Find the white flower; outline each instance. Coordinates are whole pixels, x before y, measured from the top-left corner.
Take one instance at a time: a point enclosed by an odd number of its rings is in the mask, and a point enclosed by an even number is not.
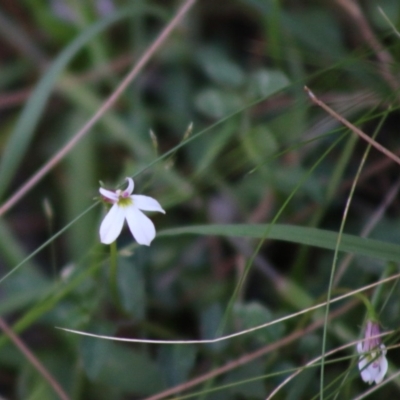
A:
[[[113,204],[109,211],[102,222],[100,228],[100,239],[102,243],[107,244],[114,242],[122,231],[123,224],[125,219],[133,236],[138,243],[149,246],[155,235],[155,227],[151,220],[139,210],[150,211],[155,211],[165,213],[158,201],[150,197],[142,195],[132,195],[134,187],[134,183],[132,178],[127,177],[128,187],[124,190],[110,191],[100,187],[99,191],[105,200]]]
[[[374,383],[379,384],[383,380],[388,368],[388,362],[385,356],[386,354],[386,346],[381,342],[379,324],[368,320],[366,325],[365,334],[365,339],[357,344],[357,350],[359,354],[361,354],[358,365],[361,372],[361,376],[364,381],[370,384]]]

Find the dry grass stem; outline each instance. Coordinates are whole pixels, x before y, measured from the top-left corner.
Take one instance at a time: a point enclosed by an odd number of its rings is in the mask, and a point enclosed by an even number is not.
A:
[[[400,158],[390,151],[383,146],[378,143],[358,128],[332,109],[317,97],[314,94],[308,87],[303,87],[309,96],[312,102],[317,105],[323,109],[329,114],[348,128],[355,133],[361,138],[379,151],[395,162],[400,165]]]
[[[154,54],[161,46],[193,5],[196,0],[187,0],[178,11],[175,16],[153,43],[146,51],[135,66],[123,80],[119,86],[97,111],[89,121],[81,128],[67,144],[60,150],[19,189],[0,207],[0,217],[2,216],[20,200],[25,195],[50,171],[58,164],[91,129],[95,125],[105,112],[110,109],[119,97],[147,63]]]
[[[24,343],[12,330],[4,320],[0,317],[0,328],[10,339],[15,345],[24,355],[26,358],[33,366],[44,378],[54,390],[57,394],[61,400],[71,400],[59,384],[54,378],[40,362],[34,355],[30,350]]]

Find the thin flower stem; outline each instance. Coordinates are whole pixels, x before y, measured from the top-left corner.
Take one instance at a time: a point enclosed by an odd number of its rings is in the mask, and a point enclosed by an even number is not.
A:
[[[112,107],[119,97],[148,62],[153,55],[158,50],[195,2],[195,0],[187,0],[178,11],[174,17],[140,59],[134,67],[123,80],[117,88],[107,100],[103,104],[92,117],[75,135],[65,146],[61,149],[41,168],[8,199],[0,208],[0,216],[4,215],[12,207],[28,192],[73,149],[76,144],[83,138],[105,113]]]
[[[110,244],[110,278],[111,292],[116,306],[119,306],[120,302],[119,300],[118,287],[118,267],[117,250],[116,241],[115,241]]]

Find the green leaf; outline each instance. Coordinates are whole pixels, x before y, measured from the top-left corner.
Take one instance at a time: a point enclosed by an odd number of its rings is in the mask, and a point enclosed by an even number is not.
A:
[[[233,237],[247,237],[260,239],[265,238],[285,241],[327,249],[331,250],[335,250],[338,234],[337,232],[320,229],[289,225],[284,225],[276,224],[272,226],[268,224],[251,225],[247,224],[235,224],[231,225],[201,225],[170,229],[159,232],[158,236],[171,236],[187,234],[210,235]],[[388,261],[400,262],[400,246],[396,244],[370,239],[360,237],[348,234],[343,234],[340,242],[339,251],[358,254]]]
[[[169,386],[174,386],[185,382],[188,378],[191,370],[195,363],[197,351],[195,346],[189,345],[172,345],[170,346],[161,346],[159,354],[159,363],[160,367],[163,371]]]
[[[270,310],[260,303],[256,302],[252,302],[248,303],[236,303],[233,310],[235,321],[235,326],[241,330],[249,329],[263,324],[274,319]],[[251,334],[251,338],[256,338],[259,342],[264,344],[277,340],[282,336],[283,330],[283,326],[279,324],[276,324],[263,330],[259,330]]]
[[[237,94],[222,90],[213,88],[209,88],[202,91],[196,96],[195,101],[196,108],[207,117],[218,119],[226,116],[236,111],[244,106],[244,104],[242,100]]]
[[[87,337],[84,336],[80,344],[80,354],[82,358],[85,371],[90,380],[95,380],[98,376],[112,349],[111,342],[106,340],[93,340],[93,338]],[[115,333],[114,329],[109,324],[101,323],[103,324],[97,323],[87,329],[100,335],[111,335]]]
[[[98,378],[99,383],[112,386],[126,392],[132,392],[138,395],[149,395],[165,389],[165,384],[161,378],[161,372],[155,363],[145,354],[128,347],[129,346],[112,343],[108,358],[104,364]]]
[[[244,81],[244,74],[240,67],[231,60],[228,57],[221,49],[213,47],[209,47],[199,51],[199,61],[207,75],[217,83],[223,85],[231,87],[239,87]]]
[[[231,383],[235,385],[228,390],[234,395],[240,395],[247,399],[260,399],[265,398],[266,394],[264,383],[262,379],[250,382],[237,385],[235,383],[249,379],[253,379],[258,376],[261,376],[265,374],[265,368],[262,362],[258,361],[255,361],[237,369],[229,373],[224,380],[224,384],[227,384]]]
[[[93,202],[93,194],[97,192],[97,187],[95,163],[95,136],[88,135],[81,140],[79,145],[66,158],[64,164],[66,168],[65,178],[62,184],[64,205],[66,212],[66,224],[79,214],[84,207],[89,207]],[[96,215],[94,213],[86,215],[69,229],[67,233],[68,243],[68,252],[72,259],[78,259],[85,255],[88,249],[92,244],[94,239],[98,234],[94,229],[98,221]],[[76,132],[80,126],[84,125],[84,119],[80,112],[68,114],[68,121],[59,129],[67,136],[69,132]],[[79,179],[75,178],[79,175]]]
[[[260,70],[253,72],[250,77],[248,91],[249,89],[249,95],[253,98],[265,98],[270,96],[274,93],[284,88],[290,83],[288,79],[285,74],[280,71],[276,70],[272,70],[260,69]]]
[[[221,322],[223,319],[223,311],[221,305],[218,303],[213,303],[212,305],[203,311],[200,316],[201,320],[200,324],[201,334],[201,339],[213,339],[219,336],[218,330],[219,330]],[[206,345],[211,349],[218,351],[226,347],[226,342],[218,342]]]

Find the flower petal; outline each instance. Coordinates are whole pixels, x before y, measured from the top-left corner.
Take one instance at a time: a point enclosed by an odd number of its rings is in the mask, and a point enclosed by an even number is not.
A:
[[[124,197],[130,196],[132,193],[134,189],[134,182],[132,178],[128,177],[127,177],[124,179],[128,181],[128,185],[126,189],[123,191]]]
[[[377,384],[381,383],[387,371],[388,367],[388,362],[385,356],[382,355],[379,360],[379,370],[375,376],[374,378],[375,380],[376,385]]]
[[[149,246],[151,242],[155,236],[155,229],[154,225],[150,219],[145,215],[134,205],[125,208],[125,214],[129,228],[136,241],[140,244]]]
[[[131,197],[134,203],[134,204],[138,209],[146,211],[156,211],[158,212],[165,213],[165,211],[161,206],[158,201],[151,197],[142,195],[132,195]]]
[[[360,371],[362,371],[368,363],[368,361],[367,357],[363,356],[361,357],[360,357],[358,365]]]
[[[109,244],[115,241],[121,232],[123,225],[125,217],[125,209],[120,207],[116,204],[114,204],[103,220],[100,227],[100,238],[101,242],[105,244]]]
[[[368,367],[361,371],[361,376],[364,382],[369,383],[367,384],[372,384],[375,378],[375,377],[371,375],[370,368]]]
[[[114,192],[103,188],[99,188],[99,193],[100,191],[101,195],[110,200],[114,202],[116,202],[118,199],[118,195]]]
[[[364,353],[363,344],[365,342],[361,342],[361,341],[357,343],[357,352],[360,354]]]
[[[361,373],[361,376],[364,382],[371,384],[374,380],[375,378],[374,369],[372,368],[372,364],[370,364],[370,360],[367,356],[362,356],[359,361],[358,366]]]

